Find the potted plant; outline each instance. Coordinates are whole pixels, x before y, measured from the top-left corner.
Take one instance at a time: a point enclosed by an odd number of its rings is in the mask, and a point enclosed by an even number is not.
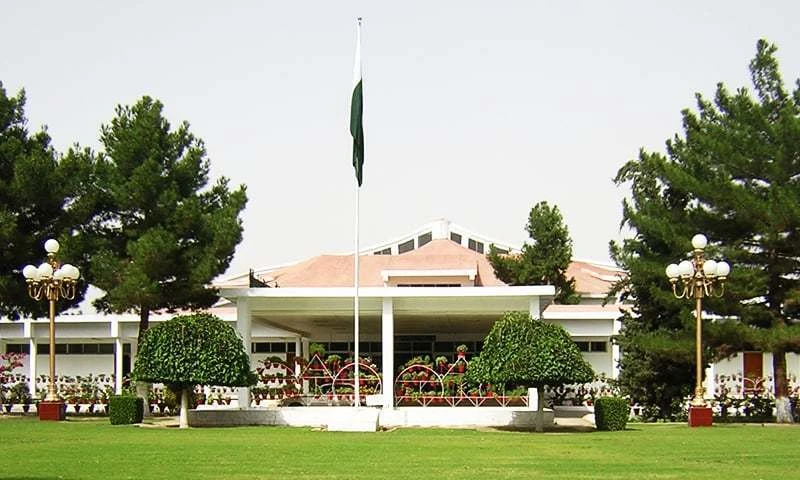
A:
[[[311,343],[309,346],[309,356],[311,357],[318,356],[320,359],[324,357],[325,353],[325,347],[318,343]]]
[[[335,372],[339,370],[341,360],[341,356],[336,354],[331,354],[326,358],[326,363],[331,372]]]
[[[32,402],[32,397],[29,391],[28,386],[22,381],[20,381],[11,387],[12,392],[16,398],[15,399],[15,403],[23,404],[22,405],[23,412],[27,413],[29,411],[30,405]]]
[[[445,373],[447,369],[448,362],[448,358],[444,355],[436,357],[435,361],[438,367],[440,373]]]

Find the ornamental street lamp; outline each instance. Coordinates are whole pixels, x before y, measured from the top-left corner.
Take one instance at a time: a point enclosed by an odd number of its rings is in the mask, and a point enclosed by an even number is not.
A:
[[[49,377],[48,392],[43,402],[39,403],[38,412],[41,420],[64,420],[64,404],[58,396],[55,384],[55,304],[60,299],[74,299],[76,294],[76,285],[80,274],[78,269],[72,265],[66,264],[61,265],[55,258],[60,246],[56,240],[50,239],[45,242],[44,247],[47,254],[47,260],[38,267],[31,265],[27,265],[22,272],[26,280],[29,296],[35,300],[45,299],[49,301]]]
[[[702,297],[721,297],[724,292],[725,281],[730,272],[730,265],[724,261],[706,260],[704,250],[707,244],[707,238],[702,234],[697,234],[692,238],[693,256],[692,261],[686,260],[682,261],[678,264],[670,264],[666,269],[666,274],[672,284],[673,294],[678,298],[695,299],[696,329],[696,385],[694,395],[690,407],[689,426],[711,426],[711,408],[707,407],[704,398],[704,389],[702,385]]]

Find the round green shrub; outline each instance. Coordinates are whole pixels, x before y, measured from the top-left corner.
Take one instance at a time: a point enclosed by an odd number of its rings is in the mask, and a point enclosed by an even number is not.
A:
[[[620,397],[600,397],[595,400],[594,405],[595,422],[597,430],[612,431],[625,430],[630,412],[630,408],[627,399]]]

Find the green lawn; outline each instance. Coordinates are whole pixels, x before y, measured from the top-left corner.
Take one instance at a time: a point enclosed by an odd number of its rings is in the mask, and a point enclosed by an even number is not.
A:
[[[800,426],[718,425],[711,428],[691,429],[681,424],[632,424],[624,432],[560,432],[543,434],[486,430],[405,429],[376,433],[334,433],[301,428],[263,427],[205,429],[144,428],[133,426],[111,426],[106,419],[72,420],[64,422],[40,422],[33,418],[0,418],[0,479],[186,479],[336,478],[462,479],[535,478],[578,479],[589,478],[724,479],[794,479],[799,467]]]

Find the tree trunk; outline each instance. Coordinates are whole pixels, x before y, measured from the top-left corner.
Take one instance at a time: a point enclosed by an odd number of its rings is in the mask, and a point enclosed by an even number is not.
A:
[[[544,414],[544,389],[542,385],[537,388],[537,403],[536,426],[536,432],[543,432],[544,430],[543,420]]]
[[[137,345],[141,345],[144,333],[148,330],[149,326],[149,308],[142,306],[140,310],[140,321],[138,334]]]
[[[136,382],[136,395],[144,400],[144,416],[147,417],[152,415],[149,402],[149,393],[152,386],[149,382]],[[149,309],[144,307],[140,308],[140,322],[137,342],[137,346],[141,345],[144,332],[149,328]],[[137,349],[137,355],[138,353],[138,347]]]
[[[772,352],[773,358],[773,375],[776,411],[776,423],[794,423],[792,410],[790,401],[788,397],[788,380],[786,372],[786,355],[783,349],[778,349]]]
[[[188,421],[189,399],[192,394],[193,387],[183,387],[181,393],[181,403],[179,419],[179,428],[189,428]]]

